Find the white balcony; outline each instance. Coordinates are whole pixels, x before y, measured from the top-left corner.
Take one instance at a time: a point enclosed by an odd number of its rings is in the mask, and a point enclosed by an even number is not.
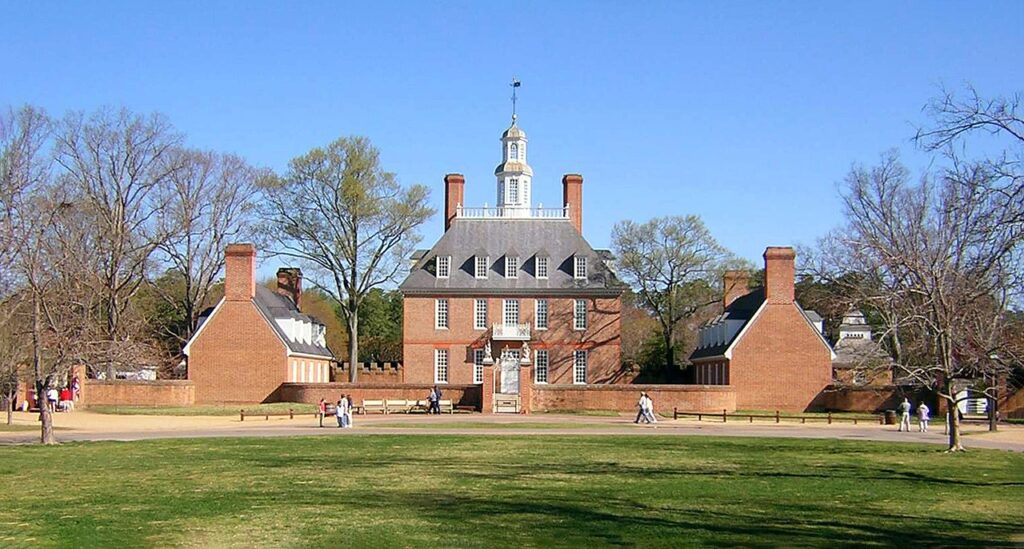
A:
[[[569,207],[545,208],[541,206],[535,208],[527,206],[521,207],[483,207],[469,208],[458,205],[456,215],[457,217],[470,219],[485,219],[509,217],[524,218],[569,219]]]
[[[492,324],[492,339],[498,341],[529,341],[531,337],[529,324]]]

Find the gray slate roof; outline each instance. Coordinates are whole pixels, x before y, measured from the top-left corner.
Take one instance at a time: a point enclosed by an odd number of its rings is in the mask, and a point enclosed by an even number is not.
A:
[[[256,284],[256,296],[253,301],[270,325],[286,344],[291,352],[327,358],[334,359],[332,351],[325,346],[321,346],[315,343],[306,343],[302,341],[292,341],[274,320],[276,318],[290,318],[308,321],[322,325],[322,323],[314,317],[301,313],[291,299],[272,290],[262,285]]]
[[[598,296],[618,296],[626,289],[605,263],[607,256],[594,250],[567,219],[510,218],[490,219],[455,218],[450,227],[428,252],[418,260],[399,288],[404,294],[469,294],[476,295],[493,294],[504,295],[542,291],[547,293]],[[442,279],[436,278],[436,256],[452,256],[450,278]],[[587,257],[587,280],[573,279],[573,258],[578,255]],[[474,275],[476,255],[490,256],[487,279],[477,279]],[[518,256],[520,264],[517,278],[505,278],[504,273],[506,255]],[[548,279],[535,278],[535,258],[539,253],[548,257]]]

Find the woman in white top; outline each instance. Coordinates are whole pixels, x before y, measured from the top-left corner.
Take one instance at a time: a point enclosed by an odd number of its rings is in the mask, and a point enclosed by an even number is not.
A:
[[[345,415],[344,409],[347,404],[347,399],[343,396],[336,404],[336,410],[335,414],[337,419],[338,425],[339,428],[344,427]]]

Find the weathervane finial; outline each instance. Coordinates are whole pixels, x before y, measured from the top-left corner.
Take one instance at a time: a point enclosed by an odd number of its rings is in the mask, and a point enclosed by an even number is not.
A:
[[[516,106],[517,98],[516,89],[521,86],[521,82],[517,79],[514,76],[510,85],[513,89],[512,96],[512,121],[514,125],[517,118],[516,110]]]

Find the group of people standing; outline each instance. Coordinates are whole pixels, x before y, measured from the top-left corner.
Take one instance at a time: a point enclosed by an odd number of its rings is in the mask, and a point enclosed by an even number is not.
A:
[[[338,423],[338,428],[351,428],[353,425],[353,418],[352,420],[354,405],[351,396],[343,394],[336,403],[334,412]],[[322,417],[326,415],[327,411],[327,401],[321,397],[319,404],[319,409]]]
[[[902,432],[905,431],[910,432],[910,415],[913,407],[910,401],[905,397],[903,401],[899,406],[900,416],[900,422],[898,431]],[[928,424],[930,420],[930,409],[923,401],[919,403],[916,411],[919,423],[919,431],[923,433],[928,431]]]

